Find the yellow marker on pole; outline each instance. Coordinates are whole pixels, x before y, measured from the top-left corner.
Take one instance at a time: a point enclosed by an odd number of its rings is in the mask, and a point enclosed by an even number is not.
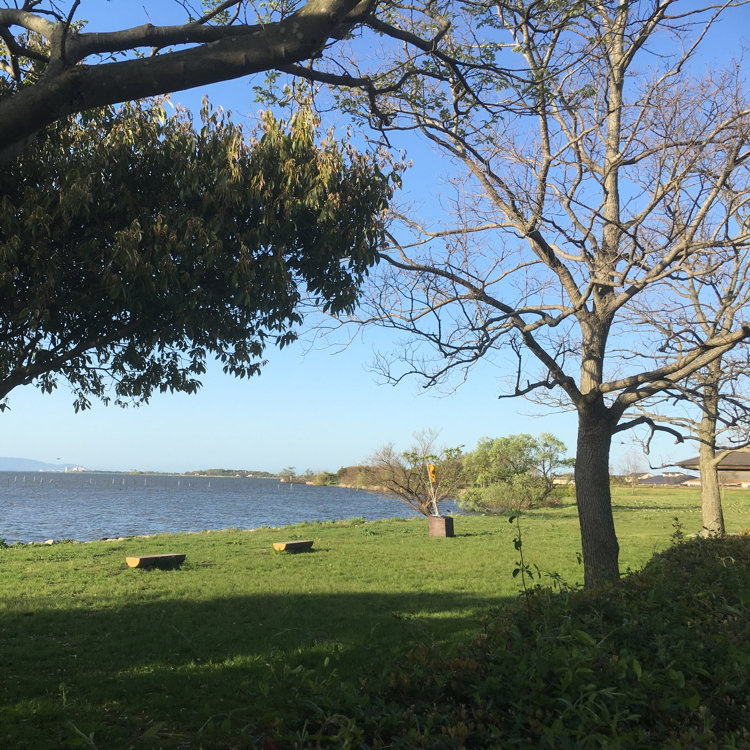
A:
[[[436,481],[436,467],[432,464],[428,464],[428,470],[430,482],[434,484]]]

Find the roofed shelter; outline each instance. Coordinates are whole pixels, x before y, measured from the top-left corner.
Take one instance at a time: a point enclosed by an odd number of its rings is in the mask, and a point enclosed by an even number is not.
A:
[[[720,483],[724,485],[735,484],[750,485],[750,449],[739,449],[729,451],[720,459],[717,469]],[[696,456],[676,463],[677,466],[687,469],[699,471],[699,457]]]

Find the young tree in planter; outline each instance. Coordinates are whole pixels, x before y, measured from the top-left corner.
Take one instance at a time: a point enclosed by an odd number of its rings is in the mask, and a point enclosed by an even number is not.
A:
[[[35,149],[24,153],[0,172],[0,393],[2,400],[18,385],[33,384],[47,393],[66,380],[75,396],[75,408],[86,408],[93,397],[122,404],[147,401],[154,390],[195,392],[209,356],[217,357],[226,371],[242,378],[259,372],[267,343],[283,346],[295,339],[303,294],[333,312],[349,310],[382,242],[382,215],[395,184],[378,162],[328,138],[316,146],[316,120],[304,110],[286,124],[266,115],[263,127],[249,139],[224,115],[204,109],[202,129],[196,130],[186,112],[167,116],[159,102],[95,111],[49,127]]]
[[[676,352],[657,367],[643,367],[628,354],[639,347],[629,323],[645,292],[671,296],[670,279],[702,274],[692,261],[703,251],[749,246],[750,228],[741,218],[749,187],[750,108],[740,65],[696,74],[693,61],[711,27],[742,2],[700,6],[668,0],[652,3],[541,3],[513,0],[495,3],[455,2],[395,7],[383,27],[400,30],[403,47],[388,49],[378,70],[353,45],[348,59],[340,46],[334,61],[323,55],[308,67],[290,66],[299,76],[341,86],[339,104],[385,132],[403,129],[421,134],[446,160],[455,177],[455,224],[429,225],[414,214],[403,218],[406,230],[395,235],[356,323],[380,324],[405,333],[404,357],[386,362],[385,374],[394,381],[415,373],[430,385],[485,358],[516,359],[517,370],[504,395],[537,397],[546,404],[573,409],[577,413],[576,488],[586,585],[619,576],[619,546],[613,520],[608,469],[612,436],[632,425],[624,416],[635,404],[702,369],[750,336],[745,320]]]
[[[462,479],[461,448],[435,449],[436,434],[428,431],[415,434],[415,443],[409,450],[399,453],[389,444],[377,450],[367,462],[364,471],[367,483],[403,500],[420,513],[428,517],[440,515],[439,504],[443,501],[456,498]]]

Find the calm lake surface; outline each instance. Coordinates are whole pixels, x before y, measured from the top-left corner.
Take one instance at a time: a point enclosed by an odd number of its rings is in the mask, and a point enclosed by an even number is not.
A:
[[[262,479],[90,473],[0,472],[0,537],[9,543],[67,539],[82,541],[113,537],[223,529],[231,527],[246,529],[311,521],[363,517],[368,520],[412,516],[416,514],[404,501],[361,490],[280,483],[277,479]]]

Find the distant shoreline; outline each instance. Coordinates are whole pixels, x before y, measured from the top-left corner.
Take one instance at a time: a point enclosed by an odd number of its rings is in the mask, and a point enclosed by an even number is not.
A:
[[[102,470],[83,468],[68,469],[56,468],[51,469],[39,468],[0,468],[0,473],[13,474],[62,474],[66,475],[77,474],[113,475],[128,476],[158,476],[184,478],[194,477],[207,478],[238,478],[261,479],[279,479],[279,475],[268,473],[227,474],[214,474],[194,472],[165,472],[142,470]]]

